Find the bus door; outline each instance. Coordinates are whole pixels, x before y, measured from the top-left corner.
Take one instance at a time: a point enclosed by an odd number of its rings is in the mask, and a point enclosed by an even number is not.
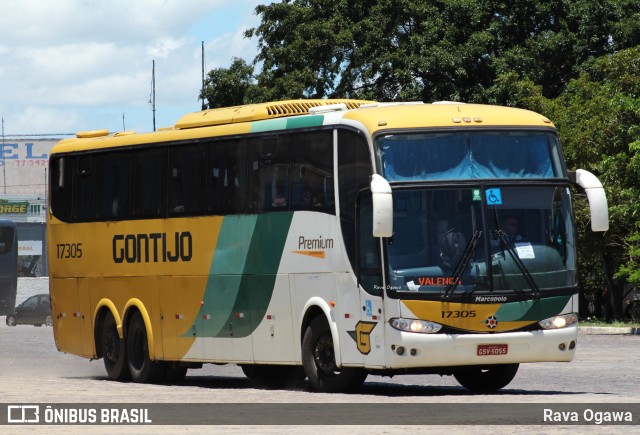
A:
[[[17,291],[17,262],[18,258],[17,235],[15,224],[9,221],[2,221],[0,224],[0,315],[6,315],[14,313]]]
[[[384,320],[383,303],[384,285],[382,273],[382,266],[380,252],[380,239],[373,237],[373,211],[371,194],[362,192],[358,197],[357,234],[357,245],[358,285],[361,305],[360,320],[356,327],[355,336],[358,350],[363,355],[366,367],[384,367]]]

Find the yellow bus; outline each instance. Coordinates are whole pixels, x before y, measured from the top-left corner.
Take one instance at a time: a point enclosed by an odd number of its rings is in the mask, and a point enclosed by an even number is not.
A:
[[[90,131],[62,141],[51,150],[48,222],[48,253],[55,340],[58,350],[91,359],[102,358],[110,379],[140,382],[176,382],[203,363],[238,364],[249,378],[265,381],[299,381],[307,378],[316,390],[334,392],[360,386],[367,376],[412,373],[451,375],[469,390],[497,390],[509,384],[522,362],[571,361],[576,351],[578,299],[575,235],[570,188],[572,181],[585,188],[590,202],[592,230],[608,229],[607,201],[598,178],[585,171],[567,172],[554,125],[542,115],[520,109],[458,103],[381,103],[353,100],[299,100],[231,107],[187,114],[171,128],[152,133]]]

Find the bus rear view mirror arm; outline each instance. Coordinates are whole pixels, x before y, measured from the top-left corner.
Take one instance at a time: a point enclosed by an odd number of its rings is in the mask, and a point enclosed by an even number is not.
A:
[[[569,177],[571,181],[580,186],[586,193],[590,208],[592,231],[599,232],[603,232],[609,230],[609,225],[608,204],[605,192],[601,182],[595,175],[588,171],[581,169],[569,172]]]
[[[378,174],[373,174],[370,184],[371,188],[373,208],[373,237],[391,237],[393,234],[393,205],[391,188],[387,180]]]

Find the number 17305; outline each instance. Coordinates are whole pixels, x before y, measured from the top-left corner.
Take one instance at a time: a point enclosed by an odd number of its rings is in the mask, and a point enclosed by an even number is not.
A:
[[[56,245],[57,249],[57,259],[74,259],[82,257],[82,243],[61,243]]]

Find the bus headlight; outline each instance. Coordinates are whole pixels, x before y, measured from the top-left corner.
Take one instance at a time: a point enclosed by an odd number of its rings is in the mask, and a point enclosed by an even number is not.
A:
[[[392,327],[398,330],[408,332],[422,333],[429,334],[437,333],[442,327],[440,324],[432,322],[421,320],[416,319],[396,318],[392,318],[389,323]]]
[[[539,322],[539,325],[544,329],[558,329],[574,325],[578,322],[578,317],[576,313],[569,313],[571,314],[560,315],[545,319]]]

